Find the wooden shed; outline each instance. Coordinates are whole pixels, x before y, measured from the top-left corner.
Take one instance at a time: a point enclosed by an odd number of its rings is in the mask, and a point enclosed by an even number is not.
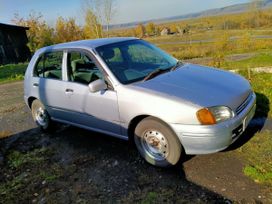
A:
[[[12,25],[11,25],[0,23],[0,65],[12,63],[24,62],[28,60],[29,60],[31,54],[29,48],[27,47],[28,39],[26,34],[26,30],[30,28]]]

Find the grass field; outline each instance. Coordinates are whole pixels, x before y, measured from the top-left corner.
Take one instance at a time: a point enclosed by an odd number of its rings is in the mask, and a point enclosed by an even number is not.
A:
[[[272,84],[272,74],[268,73],[252,73],[251,78],[249,79],[246,71],[242,71],[239,73],[249,80],[257,96],[257,104],[256,117],[268,117],[272,118],[272,88],[271,90]]]
[[[245,159],[247,164],[244,168],[244,173],[255,181],[255,182],[264,184],[272,187],[272,142],[271,135],[272,137],[272,132],[267,130],[267,131],[256,133],[252,139],[248,142],[238,149],[239,156],[241,156]]]
[[[264,185],[272,186],[272,132],[269,130],[265,130],[267,131],[257,132],[251,140],[238,149],[238,155],[245,159],[246,165],[244,168],[244,173],[251,178],[256,182],[266,184]],[[260,73],[252,73],[250,81],[255,92],[257,96],[257,107],[255,117],[267,117],[272,118],[272,74]],[[248,79],[247,72],[242,70],[240,73]]]
[[[272,36],[272,30],[270,29],[252,29],[248,30],[193,30],[190,34],[186,35],[179,35],[163,36],[150,37],[144,38],[147,40],[153,43],[164,43],[171,42],[184,41],[188,41],[207,40],[217,41],[221,39],[223,34],[224,35],[228,35],[231,39],[236,38],[242,38],[246,34],[253,37],[256,36]]]
[[[231,69],[243,69],[259,67],[272,67],[272,51],[265,51],[267,52],[263,52],[257,53],[251,57],[247,59],[244,59],[236,61],[227,61],[223,63],[222,68]]]
[[[205,65],[223,68],[224,69],[243,69],[259,67],[272,67],[272,30],[231,30],[227,31],[223,30],[204,30],[206,31],[193,32],[187,35],[176,35],[152,37],[145,38],[146,40],[157,45],[157,46],[181,60],[186,60]]]
[[[28,63],[20,63],[18,64],[12,64],[4,65],[0,66],[0,83],[4,83],[9,82],[23,80],[24,74],[27,67]]]

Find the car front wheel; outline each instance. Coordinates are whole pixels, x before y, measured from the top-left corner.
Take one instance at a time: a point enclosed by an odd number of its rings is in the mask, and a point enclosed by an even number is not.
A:
[[[34,100],[31,106],[32,116],[35,122],[41,130],[46,131],[50,131],[48,130],[52,129],[53,123],[51,120],[49,115],[45,108],[45,106],[37,99],[35,100]]]
[[[175,134],[166,124],[155,118],[151,117],[147,117],[140,122],[137,126],[135,130],[134,138],[136,146],[142,157],[149,163],[156,166],[165,167],[172,166],[176,164],[179,160],[182,152],[182,147],[180,142]]]

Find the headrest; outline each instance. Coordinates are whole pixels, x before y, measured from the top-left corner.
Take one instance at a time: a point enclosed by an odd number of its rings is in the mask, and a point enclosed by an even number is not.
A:
[[[84,63],[84,60],[80,59],[78,59],[71,62],[72,71],[74,72],[79,68],[81,68],[78,66],[81,66],[79,65]]]
[[[115,54],[114,50],[110,49],[107,49],[102,52],[102,57],[106,60],[112,59],[115,55]]]

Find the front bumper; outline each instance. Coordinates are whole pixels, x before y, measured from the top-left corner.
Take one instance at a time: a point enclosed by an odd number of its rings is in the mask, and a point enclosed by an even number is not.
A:
[[[226,148],[240,137],[245,130],[255,113],[256,107],[256,96],[257,95],[253,94],[252,99],[244,110],[236,116],[230,120],[214,125],[190,125],[174,124],[170,124],[173,129],[176,133],[180,140],[185,150],[186,154],[205,154],[217,152],[222,150]]]

